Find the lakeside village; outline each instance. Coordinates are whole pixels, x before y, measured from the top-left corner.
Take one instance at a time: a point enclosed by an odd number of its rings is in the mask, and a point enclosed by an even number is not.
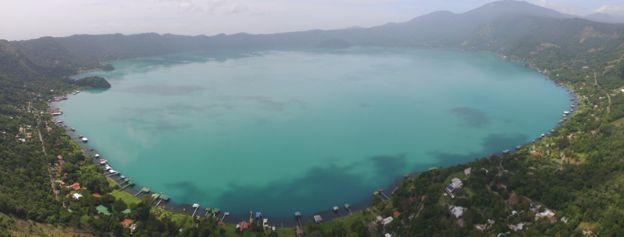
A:
[[[76,137],[76,129],[68,126],[60,119],[53,120],[58,126],[63,127],[70,137],[76,138],[82,143],[81,147],[84,153],[90,155],[94,158],[93,162],[101,169],[102,173],[105,177],[119,185],[119,190],[135,197],[139,199],[148,198],[152,206],[165,208],[170,211],[190,214],[190,217],[198,220],[201,217],[213,217],[219,225],[223,225],[231,215],[229,211],[222,211],[221,209],[208,207],[202,210],[200,203],[195,203],[191,205],[179,204],[170,204],[171,198],[167,195],[161,192],[156,192],[147,187],[143,187],[139,189],[133,189],[136,185],[129,178],[113,168],[111,164],[92,148],[90,148],[86,145],[90,140],[81,134]],[[276,231],[277,226],[270,224],[269,219],[263,215],[260,211],[255,212],[250,211],[248,220],[244,220],[239,222],[233,222],[236,230],[241,232],[253,227],[254,223],[260,223],[265,230]],[[79,192],[86,189],[79,183],[74,183],[67,186],[61,179],[57,182],[66,189],[74,191],[70,195],[75,200],[80,200],[84,195]],[[344,211],[338,206],[334,206],[330,209],[333,216],[327,219],[338,217],[343,213],[351,215],[353,212],[350,204],[346,203],[342,207]],[[302,213],[298,211],[294,213],[294,223],[298,233],[302,236],[305,221]],[[50,106],[50,114],[55,118],[61,117],[64,113],[61,109],[55,106]],[[319,213],[312,216],[310,220],[318,224],[322,223],[326,219],[322,216],[326,213]],[[99,215],[111,215],[110,210],[106,206],[100,205],[96,209]],[[131,219],[124,219],[121,224],[133,231],[136,227]],[[69,99],[67,96],[59,96],[54,98],[49,102],[56,103]],[[56,167],[62,167],[64,162],[63,157],[59,155],[56,158]],[[74,91],[73,96],[81,92],[79,91]],[[93,193],[92,196],[101,196],[97,193]],[[129,208],[123,212],[130,212]]]
[[[83,146],[83,150],[88,150],[87,154],[91,154],[95,158],[94,162],[98,165],[105,176],[119,185],[119,190],[138,198],[148,197],[151,201],[151,205],[164,207],[170,202],[171,198],[163,193],[155,192],[146,187],[139,189],[132,189],[135,185],[130,179],[114,169],[104,158],[93,149],[89,149]],[[191,218],[199,219],[201,216],[212,217],[221,225],[225,224],[230,212],[222,211],[218,208],[204,208],[202,213],[200,204],[194,203],[187,209],[188,205],[176,206],[168,209],[190,214]],[[236,230],[241,232],[251,228],[255,221],[256,225],[260,223],[264,229],[275,231],[277,226],[269,224],[269,219],[264,216],[262,212],[249,212],[249,219],[234,223]],[[535,216],[535,220],[546,219],[553,223],[557,221],[556,213],[540,204],[530,200],[530,206],[528,210],[513,210],[510,217],[528,212],[532,212]],[[473,173],[472,168],[466,168],[463,173],[463,179],[459,177],[453,177],[443,191],[443,195],[451,200],[463,194],[464,181]],[[88,191],[78,183],[66,184],[61,180],[55,180],[61,187],[71,190],[71,198],[78,201],[85,195],[83,191]],[[390,224],[402,214],[394,211],[390,216],[384,217],[379,215],[370,223],[369,228],[385,227]],[[467,208],[460,205],[448,204],[449,213],[458,220],[458,224],[462,225],[462,217]],[[25,142],[32,140],[31,126],[20,127],[17,137],[18,141]],[[303,236],[304,218],[301,212],[297,211],[294,215],[296,232],[298,236]],[[575,111],[578,102],[574,94],[568,90],[571,96],[572,103],[569,110],[563,111],[561,123],[567,120]],[[475,229],[484,231],[489,229],[497,221],[488,219],[486,223],[475,225]],[[519,231],[531,224],[527,221],[509,225],[510,231]],[[132,232],[136,227],[134,220],[126,218],[120,224]],[[110,210],[105,205],[100,205],[96,207],[98,215],[111,215]],[[372,193],[383,200],[389,201],[390,197],[381,188]],[[55,123],[65,128],[68,133],[75,133],[76,129],[68,127],[61,119],[55,119]],[[64,114],[60,108],[52,106],[49,113],[56,118]],[[57,171],[60,171],[64,161],[62,155],[56,155],[56,161]],[[311,221],[318,224],[324,221],[322,214],[312,215]],[[330,209],[336,218],[340,215],[341,207],[334,206]],[[344,204],[343,208],[348,215],[353,214],[350,204]],[[80,134],[77,139],[84,144],[88,143],[90,139]],[[59,102],[68,99],[66,95],[55,98],[49,102]],[[536,140],[544,137],[554,131],[554,129],[541,135]],[[498,154],[507,154],[514,151],[507,149]],[[567,217],[561,217],[558,221],[567,222]],[[499,233],[499,236],[505,236],[511,232]],[[101,195],[95,192],[90,195],[96,197]],[[55,189],[54,194],[58,195],[59,191]],[[486,174],[491,171],[483,169]],[[129,208],[122,212],[130,212]],[[79,91],[72,92],[75,96]],[[393,236],[386,232],[387,237]],[[498,173],[505,173],[504,169]],[[624,88],[620,92],[624,94]],[[515,148],[520,149],[521,145]],[[59,173],[57,177],[62,177]]]

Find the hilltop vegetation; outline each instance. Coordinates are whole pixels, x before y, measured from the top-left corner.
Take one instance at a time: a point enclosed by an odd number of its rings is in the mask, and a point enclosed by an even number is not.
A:
[[[77,86],[89,88],[94,89],[107,89],[111,87],[110,83],[105,79],[106,78],[95,76],[91,76],[93,77],[87,77],[75,80],[74,82]]]
[[[135,221],[135,236],[236,236],[231,225],[218,225],[213,217],[203,217],[198,220],[179,214],[173,214],[151,206],[151,199],[123,201],[116,190],[92,163],[91,159],[65,135],[62,126],[54,123],[46,111],[48,99],[73,90],[75,86],[66,76],[81,70],[101,67],[108,60],[194,51],[290,49],[325,48],[341,48],[351,46],[381,46],[408,47],[429,46],[492,51],[536,69],[576,92],[580,103],[575,114],[560,127],[544,138],[507,155],[487,157],[464,165],[427,171],[406,178],[388,199],[378,194],[369,209],[341,219],[319,225],[305,224],[305,236],[378,236],[388,233],[398,236],[490,236],[500,234],[516,236],[617,236],[624,232],[624,159],[624,25],[606,24],[587,21],[522,3],[502,1],[462,14],[438,12],[405,22],[369,28],[260,35],[245,34],[192,37],[156,34],[87,36],[83,35],[61,38],[46,38],[16,42],[0,41],[0,178],[0,211],[17,218],[84,229],[92,233],[126,236],[131,232],[120,223],[127,218]],[[280,232],[266,231],[256,224],[242,235],[293,236],[293,228]],[[444,190],[454,177],[464,184],[452,192],[454,199]],[[16,224],[0,220],[0,236]],[[83,184],[80,190],[67,189],[74,181]],[[106,207],[111,215],[98,213],[98,205]],[[78,192],[84,197],[77,202],[71,197]],[[379,222],[377,216],[384,218],[392,217],[391,222]]]

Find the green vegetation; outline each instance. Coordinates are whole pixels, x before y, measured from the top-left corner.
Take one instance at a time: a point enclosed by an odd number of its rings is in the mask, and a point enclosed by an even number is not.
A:
[[[64,132],[62,125],[56,124],[48,114],[47,100],[74,90],[76,86],[65,77],[80,70],[99,67],[99,63],[114,58],[136,57],[203,49],[215,45],[225,48],[266,49],[269,44],[303,48],[332,41],[340,44],[410,46],[432,45],[467,49],[492,51],[530,66],[576,92],[580,103],[575,114],[551,134],[510,154],[487,157],[464,165],[427,171],[405,178],[387,201],[376,195],[370,208],[324,224],[306,224],[303,229],[307,236],[377,236],[388,233],[398,236],[491,236],[503,233],[515,236],[619,236],[624,230],[624,119],[624,26],[545,16],[520,17],[509,14],[495,18],[483,17],[481,22],[465,22],[461,25],[472,30],[440,32],[431,36],[414,35],[430,19],[441,24],[438,29],[453,28],[443,26],[463,21],[471,15],[436,14],[404,23],[375,28],[325,32],[303,32],[274,36],[272,44],[263,36],[247,37],[246,47],[226,44],[216,39],[190,37],[184,40],[171,36],[100,36],[77,36],[66,38],[46,38],[30,41],[12,42],[0,41],[0,178],[0,213],[0,235],[5,236],[20,220],[27,219],[59,226],[79,228],[98,235],[137,236],[294,236],[293,228],[284,228],[274,232],[255,225],[243,233],[236,233],[232,225],[221,225],[212,217],[204,217],[194,220],[188,215],[169,212],[151,205],[151,200],[137,198],[120,191],[106,179],[92,161]],[[453,198],[444,190],[455,176],[463,182],[463,186],[453,191]],[[112,215],[99,215],[96,208],[102,204]],[[122,225],[124,219],[133,219],[134,231]],[[462,215],[453,215],[449,207],[461,207]],[[384,225],[376,217],[394,217]],[[195,44],[173,44],[174,40],[191,41]],[[78,191],[67,187],[74,183],[82,184]],[[163,43],[189,46],[164,48]],[[477,23],[487,28],[474,28]],[[97,44],[108,40],[115,43]],[[394,38],[379,37],[387,34]]]
[[[110,83],[104,78],[96,76],[92,76],[94,77],[87,77],[79,79],[74,82],[77,86],[84,87],[90,89],[107,89],[111,87]]]

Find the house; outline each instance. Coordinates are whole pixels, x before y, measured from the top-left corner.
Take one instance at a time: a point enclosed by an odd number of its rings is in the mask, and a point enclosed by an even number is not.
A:
[[[476,224],[475,227],[476,230],[483,231],[488,229],[488,225],[486,224]]]
[[[449,206],[450,213],[454,216],[456,217],[454,218],[459,218],[463,216],[464,212],[467,208],[465,208],[460,206],[456,206],[450,205],[452,206]]]
[[[74,183],[68,186],[67,187],[76,191],[80,189],[81,188],[80,183],[76,182],[77,183]]]
[[[466,176],[470,176],[472,170],[473,169],[469,167],[469,168],[464,169],[464,173]]]
[[[133,225],[134,221],[132,219],[126,218],[124,220],[119,223],[125,228],[128,229]]]
[[[243,221],[241,222],[236,225],[236,229],[240,231],[243,231],[249,228],[250,226],[249,222]]]
[[[319,215],[314,215],[314,222],[317,223],[317,224],[322,222],[323,220],[321,216]]]
[[[262,221],[262,225],[264,228],[268,228],[270,227],[268,223],[269,219],[268,218],[264,218]]]
[[[512,224],[508,225],[508,228],[513,231],[515,232],[520,231],[522,231],[527,224],[523,222],[519,223],[515,225]]]
[[[131,210],[130,209],[126,209],[121,212],[121,213],[125,215],[127,215],[131,214]]]
[[[385,226],[386,225],[390,224],[394,219],[394,218],[390,216],[391,217],[384,218],[381,222],[381,224]]]
[[[73,192],[72,197],[74,200],[80,200],[78,199],[82,198],[83,195],[79,193],[74,193]]]
[[[451,180],[451,183],[448,184],[446,189],[447,189],[448,192],[451,193],[457,189],[461,188],[463,186],[463,182],[458,178],[456,177]]]
[[[543,218],[547,218],[552,222],[556,222],[555,213],[552,211],[548,209],[546,209],[542,212],[536,213],[535,218],[537,220]]]
[[[98,214],[102,214],[107,216],[111,215],[111,214],[107,207],[103,205],[100,205],[96,207],[96,212],[97,210]]]

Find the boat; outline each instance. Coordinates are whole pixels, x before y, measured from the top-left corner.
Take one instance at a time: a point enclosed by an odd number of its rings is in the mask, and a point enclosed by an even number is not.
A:
[[[83,143],[87,143],[88,142],[88,138],[84,137],[82,137],[81,140]]]
[[[95,154],[94,156],[95,158],[99,158],[100,156],[100,154]]]
[[[100,158],[99,164],[102,165],[106,165],[107,164],[107,160],[101,159]]]

